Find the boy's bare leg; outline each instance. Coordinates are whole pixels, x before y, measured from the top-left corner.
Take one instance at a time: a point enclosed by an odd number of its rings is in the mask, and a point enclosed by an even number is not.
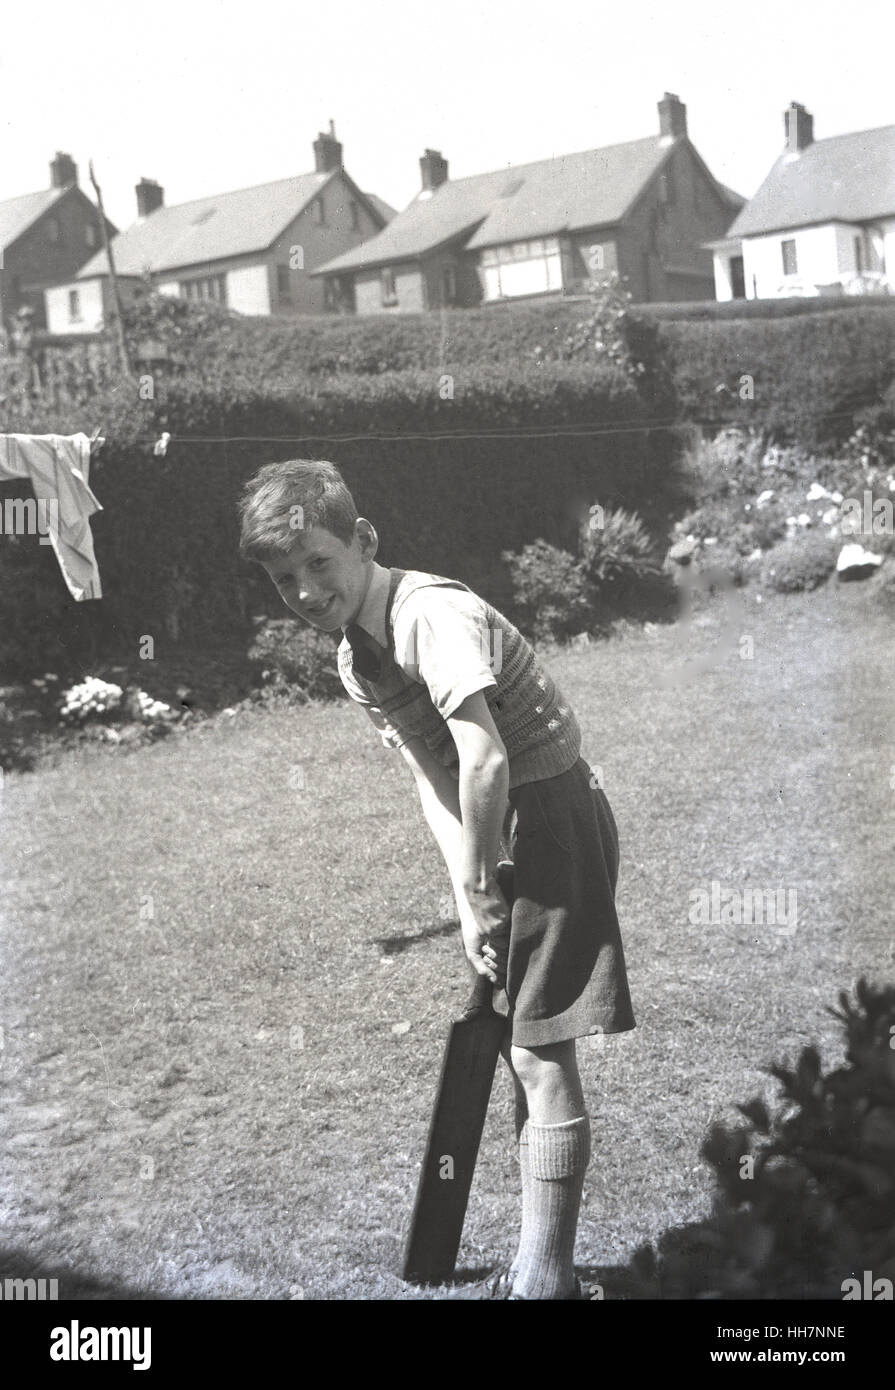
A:
[[[510,1074],[514,1089],[514,1122],[521,1181],[522,1217],[519,1247],[509,1270],[510,1279],[514,1279],[518,1272],[522,1255],[522,1236],[530,1226],[531,1216],[531,1177],[528,1150],[527,1122],[528,1114],[526,1094],[521,1082],[514,1072],[511,1059],[511,1045],[507,1037],[501,1047],[501,1052]]]
[[[511,1268],[514,1293],[524,1299],[561,1299],[574,1291],[576,1285],[573,1256],[583,1182],[590,1153],[590,1128],[578,1072],[575,1044],[572,1040],[539,1048],[505,1047],[504,1054],[512,1073],[516,1094],[516,1123],[522,1179],[522,1227],[518,1252]]]

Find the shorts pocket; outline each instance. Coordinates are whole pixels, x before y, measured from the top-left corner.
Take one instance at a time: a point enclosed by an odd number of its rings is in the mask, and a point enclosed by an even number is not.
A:
[[[566,846],[567,841],[561,806],[556,797],[536,790],[537,783],[528,783],[525,788],[524,798],[520,806],[514,857],[516,866],[516,887],[517,899],[543,904],[552,899],[558,882],[567,878],[570,868],[571,855]]]
[[[568,855],[572,853],[575,836],[572,824],[572,798],[573,788],[568,777],[531,783],[538,810],[540,827],[543,835],[558,852]]]

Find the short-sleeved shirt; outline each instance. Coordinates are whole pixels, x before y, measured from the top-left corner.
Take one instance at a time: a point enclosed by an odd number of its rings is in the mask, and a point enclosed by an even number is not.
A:
[[[355,673],[347,638],[339,649],[340,676],[349,695],[364,707],[386,747],[397,748],[420,735],[443,764],[457,773],[458,755],[446,722],[471,694],[484,690],[493,719],[507,748],[511,784],[560,774],[573,764],[580,752],[580,733],[575,717],[552,680],[539,665],[529,644],[504,616],[460,582],[418,572],[392,571],[373,563],[373,573],[356,622],[388,653],[386,673],[380,686]]]

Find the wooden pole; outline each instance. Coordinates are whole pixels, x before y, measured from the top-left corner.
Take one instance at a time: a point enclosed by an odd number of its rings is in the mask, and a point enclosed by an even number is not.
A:
[[[123,369],[128,378],[133,375],[127,344],[122,313],[122,308],[112,249],[109,238],[103,206],[101,191],[96,178],[92,159],[89,163],[89,175],[96,195],[101,233],[109,267],[109,275],[114,304],[120,355]]]

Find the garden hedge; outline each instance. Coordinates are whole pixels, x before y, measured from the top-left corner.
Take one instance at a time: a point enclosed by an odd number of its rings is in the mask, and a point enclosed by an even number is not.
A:
[[[105,510],[92,521],[105,598],[95,605],[70,601],[51,550],[28,538],[0,537],[0,672],[77,668],[99,653],[132,649],[144,633],[161,641],[242,644],[254,613],[277,611],[265,579],[236,558],[236,499],[246,478],[264,461],[299,456],[328,457],[342,467],[361,507],[380,528],[384,562],[454,573],[511,610],[511,583],[500,554],[539,539],[574,551],[578,520],[590,502],[637,511],[659,540],[686,505],[675,464],[687,421],[749,424],[775,439],[820,447],[845,438],[862,408],[878,404],[895,378],[895,313],[878,304],[768,320],[665,321],[637,309],[625,325],[632,354],[646,369],[635,378],[588,355],[585,335],[573,332],[589,305],[559,301],[390,318],[279,321],[244,319],[213,307],[151,297],[127,313],[135,376],[124,378],[108,343],[45,351],[38,391],[28,363],[0,356],[0,430],[39,433],[102,429],[108,440],[91,479]],[[151,445],[166,430],[173,438],[166,457],[155,457]],[[3,484],[0,499],[21,494],[21,484]]]

